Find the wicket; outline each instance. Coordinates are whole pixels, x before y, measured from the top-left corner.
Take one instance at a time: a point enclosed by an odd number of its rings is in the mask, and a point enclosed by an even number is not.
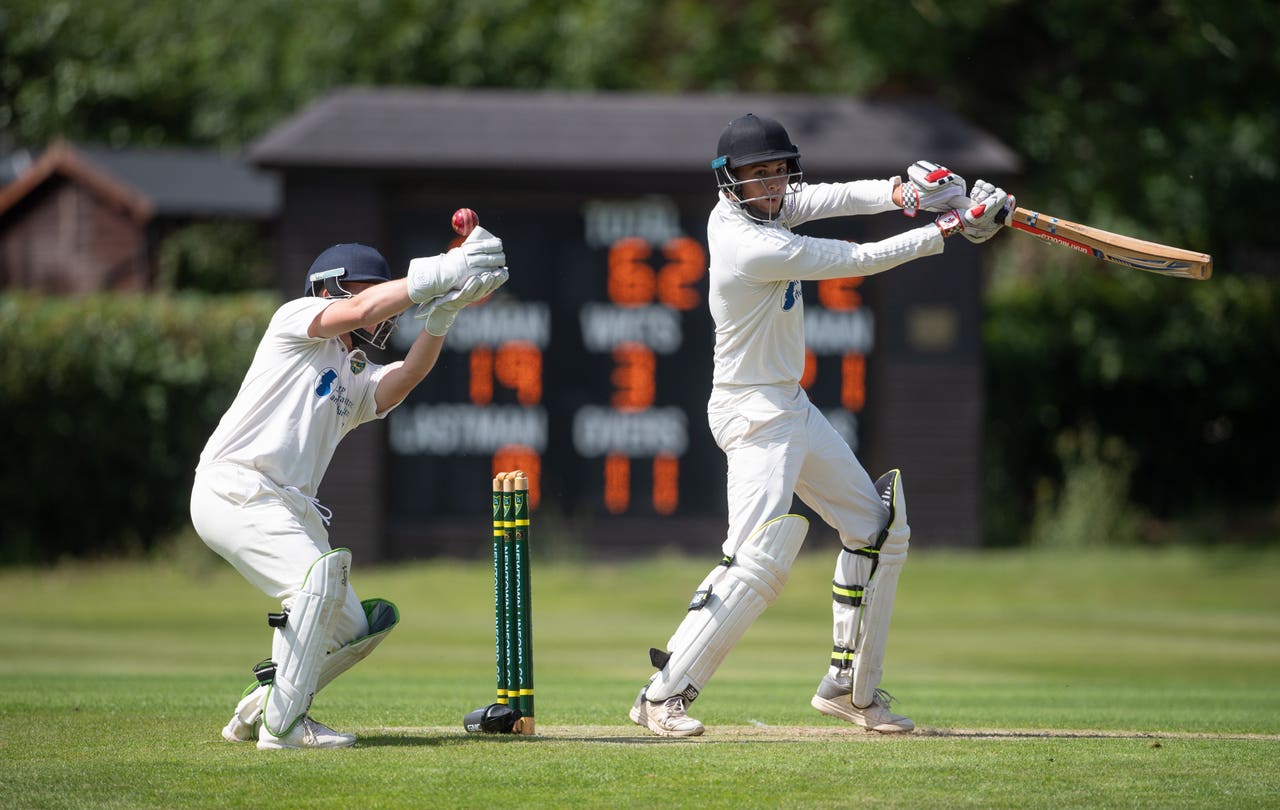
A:
[[[494,478],[492,495],[496,678],[497,682],[497,703],[512,706],[521,716],[515,728],[516,733],[533,735],[535,731],[530,567],[529,562],[529,482],[523,471],[517,470],[512,472],[501,472]]]

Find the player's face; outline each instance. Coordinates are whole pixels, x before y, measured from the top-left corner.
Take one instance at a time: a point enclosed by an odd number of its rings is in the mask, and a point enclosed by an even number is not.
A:
[[[777,214],[781,208],[788,181],[788,163],[784,158],[745,165],[735,170],[735,175],[742,184],[739,188],[740,199],[770,217]]]

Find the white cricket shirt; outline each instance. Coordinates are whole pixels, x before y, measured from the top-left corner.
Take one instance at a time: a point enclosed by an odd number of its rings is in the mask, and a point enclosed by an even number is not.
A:
[[[200,466],[226,461],[256,470],[282,487],[295,486],[307,497],[314,497],[338,443],[346,433],[358,425],[386,415],[376,413],[375,390],[382,375],[399,364],[384,366],[369,362],[361,350],[348,352],[338,338],[312,338],[306,333],[317,314],[336,299],[305,297],[287,302],[274,313],[238,393],[200,455]]]
[[[715,324],[715,341],[713,386],[798,385],[804,366],[805,348],[801,281],[871,275],[887,270],[914,258],[943,252],[943,236],[932,223],[874,243],[857,244],[841,240],[810,237],[792,233],[791,227],[816,219],[899,210],[892,202],[892,182],[887,180],[865,180],[846,183],[805,185],[790,203],[782,218],[769,224],[756,221],[722,195],[707,221],[710,264],[709,308]]]

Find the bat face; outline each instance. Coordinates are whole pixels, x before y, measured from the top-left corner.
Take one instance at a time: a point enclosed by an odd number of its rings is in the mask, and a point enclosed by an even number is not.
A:
[[[1022,208],[1016,208],[1008,225],[1016,230],[1029,234],[1049,243],[1073,249],[1090,256],[1119,265],[1164,275],[1201,280],[1207,280],[1212,274],[1212,258],[1207,254],[1195,252],[1112,233]]]

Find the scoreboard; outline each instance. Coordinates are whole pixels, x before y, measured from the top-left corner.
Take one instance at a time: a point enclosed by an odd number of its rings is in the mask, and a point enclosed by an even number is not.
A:
[[[482,491],[496,470],[523,469],[530,477],[530,502],[542,525],[591,533],[593,544],[645,542],[628,536],[636,526],[664,526],[680,532],[683,519],[722,530],[725,522],[725,462],[707,427],[705,408],[711,385],[714,327],[709,313],[705,222],[715,197],[706,193],[699,209],[682,210],[673,199],[653,195],[621,199],[588,199],[578,205],[542,210],[527,205],[460,201],[477,209],[482,225],[503,238],[512,277],[490,301],[462,310],[447,337],[436,369],[387,419],[390,515],[397,523],[417,525],[429,544],[433,528],[483,513]],[[803,386],[856,452],[863,444],[869,361],[874,351],[874,322],[861,278],[804,283],[807,352]],[[406,210],[396,228],[399,256],[432,255],[457,244],[444,211]],[[398,357],[422,328],[409,311],[392,340]]]

